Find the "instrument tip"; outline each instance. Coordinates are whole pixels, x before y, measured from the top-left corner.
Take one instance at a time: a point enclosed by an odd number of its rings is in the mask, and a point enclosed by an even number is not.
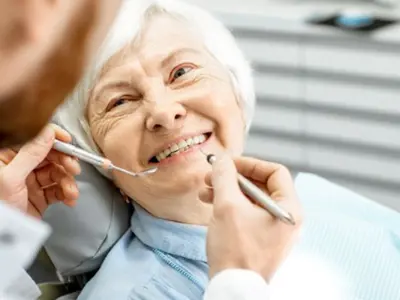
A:
[[[200,152],[205,156],[206,156],[207,162],[212,165],[215,162],[216,158],[214,154],[208,154],[204,152],[201,148],[199,148]]]
[[[153,167],[153,168],[148,169],[142,172],[136,173],[142,175],[146,174],[150,174],[155,173],[158,169],[157,167]]]
[[[119,171],[132,176],[135,177],[139,176],[143,176],[154,173],[158,170],[157,166],[137,173],[131,172],[122,168],[118,167],[114,165],[112,165],[112,168]]]

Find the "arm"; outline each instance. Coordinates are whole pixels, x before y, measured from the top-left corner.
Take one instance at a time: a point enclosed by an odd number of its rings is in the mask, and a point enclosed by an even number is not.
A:
[[[249,270],[239,269],[228,269],[219,273],[212,278],[206,291],[203,300],[269,300],[269,287],[265,280],[257,273]]]
[[[36,255],[42,244],[50,233],[50,229],[48,225],[25,214],[11,207],[0,201],[0,295],[0,299],[37,299],[40,295],[40,291],[33,280],[29,276],[23,268],[29,265]]]

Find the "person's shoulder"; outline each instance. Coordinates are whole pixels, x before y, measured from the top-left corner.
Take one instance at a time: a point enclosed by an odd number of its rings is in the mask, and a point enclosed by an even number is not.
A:
[[[104,300],[113,299],[120,300],[131,299],[133,293],[147,293],[148,287],[152,284],[152,280],[159,272],[160,265],[153,252],[137,240],[131,237],[125,237],[118,242],[111,251],[95,276],[87,284],[80,295],[79,300]]]

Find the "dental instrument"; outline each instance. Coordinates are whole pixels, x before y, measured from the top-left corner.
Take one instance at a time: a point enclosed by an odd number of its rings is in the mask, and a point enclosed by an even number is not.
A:
[[[292,215],[283,209],[265,193],[249,180],[239,173],[238,174],[238,182],[241,189],[243,193],[244,193],[258,204],[261,206],[274,216],[286,224],[295,225],[295,222]],[[206,157],[207,161],[211,166],[216,160],[216,156],[213,154],[206,154],[200,149],[201,153],[203,153]]]
[[[114,165],[110,160],[95,154],[89,152],[67,143],[62,142],[58,140],[54,140],[53,149],[68,155],[76,157],[79,159],[95,166],[97,166],[109,171],[116,170],[121,172],[135,177],[140,176],[144,176],[153,173],[157,171],[157,166],[140,172],[134,173]]]

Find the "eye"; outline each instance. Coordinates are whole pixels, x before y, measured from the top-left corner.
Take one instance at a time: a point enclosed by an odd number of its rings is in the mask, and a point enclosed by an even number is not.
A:
[[[107,111],[109,111],[118,106],[124,105],[125,103],[129,102],[129,99],[125,97],[120,97],[122,98],[118,98],[110,102],[107,108]]]
[[[194,66],[192,65],[185,65],[183,66],[179,66],[174,69],[171,73],[169,81],[172,83],[177,79],[183,76],[194,69]]]

